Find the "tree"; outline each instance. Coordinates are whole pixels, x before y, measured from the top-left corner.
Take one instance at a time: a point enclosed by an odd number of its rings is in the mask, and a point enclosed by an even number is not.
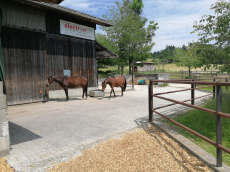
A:
[[[189,54],[185,51],[180,48],[176,48],[175,51],[175,59],[177,62],[176,64],[179,66],[183,66],[188,67],[189,76],[191,76],[191,69],[194,68],[195,68],[195,65],[196,67],[198,62],[196,57],[191,54]]]
[[[102,29],[105,33],[106,37],[110,39],[110,42],[117,51],[118,56],[118,62],[117,62],[119,66],[129,66],[129,71],[131,74],[131,64],[135,61],[144,61],[150,56],[150,52],[154,44],[152,41],[153,36],[155,36],[155,30],[159,28],[157,26],[158,24],[151,20],[146,28],[147,19],[141,16],[142,8],[143,8],[143,4],[141,0],[134,0],[132,4],[130,0],[124,0],[120,1],[115,1],[115,5],[110,8],[107,12],[107,15],[102,15],[105,19],[115,24],[113,26],[108,28],[103,26]]]
[[[192,46],[189,53],[197,57],[201,63],[199,65],[204,67],[205,69],[209,69],[212,65],[220,70],[220,72],[230,72],[230,25],[229,27],[230,19],[230,12],[229,14],[230,7],[230,3],[224,0],[219,0],[214,4],[212,4],[210,9],[215,11],[215,15],[204,15],[198,24],[196,23],[193,27],[196,29],[192,33],[198,32],[199,39],[197,43]],[[220,58],[223,63],[220,66]]]
[[[142,9],[144,6],[142,2],[142,0],[133,0],[133,4],[132,2],[129,6],[136,15],[141,15],[143,11],[143,9]]]
[[[96,40],[100,43],[106,47],[110,50],[117,54],[117,50],[112,45],[110,41],[106,36],[106,35],[99,33],[97,33],[96,36]],[[113,59],[107,59],[97,60],[98,68],[104,68],[108,66],[116,66],[117,64],[117,59],[115,58]]]
[[[163,50],[156,52],[152,53],[151,55],[153,58],[152,63],[153,61],[155,65],[156,61],[157,61],[158,64],[162,64],[163,68],[164,71],[164,65],[168,63],[172,63],[174,60],[174,56],[175,46],[166,45],[166,48]]]

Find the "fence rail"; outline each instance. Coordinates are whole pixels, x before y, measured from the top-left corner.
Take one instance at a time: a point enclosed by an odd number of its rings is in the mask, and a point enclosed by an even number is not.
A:
[[[230,82],[216,82],[204,81],[182,80],[160,80],[160,82],[165,83],[174,83],[187,84],[191,84],[191,88],[187,89],[166,92],[153,94],[153,87],[154,83],[159,82],[159,80],[150,80],[148,89],[149,89],[148,95],[149,99],[149,122],[152,122],[154,118],[153,117],[153,112],[170,121],[180,127],[184,129],[207,142],[216,147],[216,151],[217,167],[222,167],[222,151],[226,152],[226,153],[230,154],[230,149],[226,148],[227,147],[222,146],[222,117],[230,119],[230,114],[223,113],[222,110],[222,86],[230,86]],[[166,107],[171,106],[176,104],[179,104],[192,108],[207,112],[211,114],[216,115],[216,142],[204,136],[193,130],[162,114],[155,110],[157,110]],[[195,105],[195,99],[197,99],[206,96],[211,96],[209,95],[213,95],[214,98],[216,98],[216,110],[213,110],[198,106]],[[160,96],[160,95],[164,94],[173,93],[184,91],[188,91],[191,90],[191,99],[182,101],[179,101]],[[204,88],[205,87],[213,87],[213,92],[203,96],[197,97],[193,96],[196,94],[194,94],[195,90],[200,88]],[[174,103],[155,108],[153,108],[153,97],[155,97],[169,101]],[[207,85],[209,86],[196,87],[196,85]],[[189,102],[187,101],[191,101],[191,104],[184,102]]]

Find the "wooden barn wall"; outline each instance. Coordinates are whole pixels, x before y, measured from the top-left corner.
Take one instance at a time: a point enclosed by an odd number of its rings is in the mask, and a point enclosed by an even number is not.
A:
[[[96,29],[96,24],[82,20],[73,18],[74,17],[70,17],[66,16],[56,13],[53,12],[53,13],[46,12],[45,19],[46,17],[46,29],[47,33],[51,34],[60,35],[61,35],[60,32],[60,19],[71,22],[79,24],[90,27]]]
[[[96,66],[95,49],[95,43],[94,41],[90,41],[79,39],[70,38],[52,35],[47,35],[47,51],[48,67],[48,71],[49,75],[63,75],[63,70],[70,70],[71,74],[71,76],[80,76],[78,75],[84,76],[88,78],[88,86],[90,87],[94,87],[98,84],[96,84],[97,80]],[[50,85],[50,90],[52,90],[63,89],[56,83],[55,83]]]
[[[45,41],[46,35],[43,33],[34,32],[26,31],[12,28],[2,27],[2,40],[3,55],[5,70],[5,81],[7,94],[8,104],[9,105],[27,103],[34,102],[43,101],[45,97],[45,93],[46,89],[44,85],[46,80],[46,56]]]
[[[2,25],[5,26],[12,26],[20,28],[26,28],[35,30],[39,30],[46,31],[45,20],[45,11],[41,9],[23,4],[21,3],[15,2],[11,0],[0,0],[0,6],[3,10],[3,21]]]

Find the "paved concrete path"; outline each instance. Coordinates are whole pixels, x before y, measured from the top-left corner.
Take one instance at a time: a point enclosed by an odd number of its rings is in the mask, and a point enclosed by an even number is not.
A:
[[[126,91],[123,97],[120,96],[120,88],[116,89],[117,93],[117,97],[109,97],[110,88],[106,88],[106,93],[105,97],[90,97],[86,100],[81,100],[80,97],[70,99],[69,102],[65,102],[63,99],[53,100],[46,103],[36,103],[13,106],[8,107],[9,122],[11,142],[11,153],[7,158],[8,163],[18,171],[46,171],[56,163],[70,159],[81,154],[81,150],[95,145],[120,133],[128,131],[140,125],[148,123],[148,85],[135,85],[135,90],[131,90],[132,86],[128,86]],[[165,95],[165,96],[173,99],[182,100],[190,99],[190,91],[181,92]],[[175,113],[183,109],[181,105],[175,105],[158,111],[169,115]],[[156,86],[153,93],[170,91],[183,89],[177,86],[160,87]],[[154,98],[154,107],[169,104],[169,102]],[[207,94],[206,92],[196,91],[196,97]],[[156,119],[159,116],[155,115]]]

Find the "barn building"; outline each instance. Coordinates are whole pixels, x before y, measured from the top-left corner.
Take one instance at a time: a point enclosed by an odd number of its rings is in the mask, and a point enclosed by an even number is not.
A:
[[[45,82],[49,75],[61,75],[68,74],[71,76],[77,76],[81,75],[88,78],[88,86],[94,88],[97,86],[97,59],[110,58],[116,58],[117,55],[107,49],[107,48],[95,41],[95,36],[96,24],[108,27],[112,26],[113,24],[103,19],[87,14],[58,5],[63,0],[0,0],[0,28],[1,38],[0,53],[0,79],[4,82],[8,105],[45,101],[47,99]],[[58,84],[52,84],[49,90],[62,90]]]
[[[153,71],[155,68],[153,62],[142,62],[142,66],[136,66],[134,67],[134,71],[138,72]]]

